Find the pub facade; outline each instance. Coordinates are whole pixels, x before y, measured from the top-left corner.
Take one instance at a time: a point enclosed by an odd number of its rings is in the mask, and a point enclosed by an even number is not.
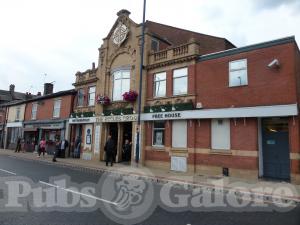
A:
[[[215,37],[149,21],[145,24],[145,45],[142,87],[142,113],[140,162],[147,167],[155,167],[185,173],[233,176],[251,178],[272,178],[300,182],[300,163],[299,116],[298,112],[299,96],[300,61],[299,50],[294,36],[238,48],[224,38]],[[134,159],[137,123],[137,101],[139,85],[141,42],[141,26],[130,19],[128,10],[120,10],[116,21],[99,49],[98,67],[95,69],[96,79],[92,82],[96,85],[95,104],[92,109],[93,115],[72,117],[69,121],[80,124],[85,123],[90,125],[93,135],[89,159],[105,160],[104,145],[109,134],[117,144],[116,162],[123,162],[122,147],[126,139],[132,143],[131,162]]]

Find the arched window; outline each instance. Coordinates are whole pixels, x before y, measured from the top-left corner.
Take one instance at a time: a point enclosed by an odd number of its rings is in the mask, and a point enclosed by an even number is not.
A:
[[[122,95],[126,92],[130,90],[130,70],[118,70],[113,73],[113,95],[112,97],[113,101],[118,101],[123,100],[123,96]]]

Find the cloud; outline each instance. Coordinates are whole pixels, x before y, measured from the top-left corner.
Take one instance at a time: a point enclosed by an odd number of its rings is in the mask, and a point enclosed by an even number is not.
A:
[[[0,46],[0,89],[7,89],[10,83],[15,83],[18,91],[28,91],[31,85],[32,92],[42,91],[44,78],[43,74],[47,73],[46,82],[55,81],[55,91],[72,88],[76,72],[91,68],[91,64],[98,61],[98,49],[102,43],[102,39],[106,36],[117,18],[116,13],[121,9],[125,8],[132,12],[131,19],[140,24],[142,18],[142,0],[115,0],[104,3],[98,0],[26,0],[1,1],[0,14],[1,39]],[[283,1],[273,0],[216,0],[204,1],[187,0],[183,1],[179,0],[152,0],[147,2],[146,18],[150,20],[198,32],[226,38],[238,46],[242,46],[270,40],[295,34],[299,44],[300,38],[300,16],[296,10],[300,0],[290,0]]]
[[[281,6],[286,6],[290,5],[300,7],[299,0],[256,0],[252,1],[255,3],[257,9],[272,9],[277,8]]]

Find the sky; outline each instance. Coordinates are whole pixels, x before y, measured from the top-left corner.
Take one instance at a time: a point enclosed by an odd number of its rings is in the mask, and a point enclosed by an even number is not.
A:
[[[95,0],[0,0],[0,89],[7,90],[10,84],[15,84],[16,91],[36,93],[43,90],[43,82],[54,82],[54,92],[73,88],[72,84],[75,80],[75,72],[84,71],[91,68],[93,62],[98,62],[98,49],[102,43],[102,39],[107,35],[117,18],[116,13],[121,9],[128,9],[131,13],[130,18],[137,23],[142,22],[142,16],[143,0],[111,0],[107,1]],[[202,33],[226,38],[238,47],[295,35],[298,46],[300,42],[300,0],[169,0],[147,0],[146,19]]]

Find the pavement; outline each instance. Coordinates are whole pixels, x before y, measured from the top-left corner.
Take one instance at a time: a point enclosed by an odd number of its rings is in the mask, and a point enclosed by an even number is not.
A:
[[[244,190],[253,185],[258,189],[260,185],[250,183],[246,185],[239,181],[232,185],[231,180],[225,179],[227,187],[234,192],[219,192],[223,178],[218,178],[207,177],[206,182],[202,175],[200,181],[172,172],[168,173],[158,170],[149,170],[143,167],[133,167],[117,164],[113,167],[106,167],[104,163],[87,161],[75,159],[58,159],[58,163],[53,163],[50,156],[38,158],[32,153],[15,153],[10,150],[0,150],[0,225],[87,225],[110,225],[125,224],[154,225],[232,225],[240,224],[247,225],[263,225],[267,224],[278,225],[300,225],[300,204],[293,200],[278,202],[279,192],[273,200],[255,198],[250,200],[240,190],[237,194],[238,184],[240,189],[244,184]],[[277,189],[283,186],[295,188],[287,184],[266,182],[264,187],[268,190]],[[16,198],[19,198],[20,206],[14,205]],[[25,191],[30,187],[30,191]]]
[[[223,190],[235,190],[245,192],[251,189],[251,194],[255,194],[258,196],[263,196],[264,200],[269,200],[271,198],[278,198],[293,201],[299,203],[300,201],[300,185],[296,185],[286,182],[259,180],[251,180],[232,177],[213,176],[202,174],[192,174],[169,171],[166,171],[161,169],[144,167],[141,165],[138,166],[134,165],[129,165],[121,163],[115,163],[113,167],[107,166],[106,167],[105,162],[70,158],[58,158],[55,164],[61,166],[75,168],[87,171],[109,172],[133,176],[144,177],[156,182],[165,183],[172,183],[185,185],[189,185],[193,187],[200,187],[211,188],[214,190],[222,189]],[[12,150],[0,149],[0,155],[7,155],[28,160],[33,160],[53,164],[51,155],[46,155],[43,157],[38,158],[36,152],[32,153],[24,152],[16,153]],[[292,189],[292,193],[287,193],[271,192],[279,187],[286,187]]]

